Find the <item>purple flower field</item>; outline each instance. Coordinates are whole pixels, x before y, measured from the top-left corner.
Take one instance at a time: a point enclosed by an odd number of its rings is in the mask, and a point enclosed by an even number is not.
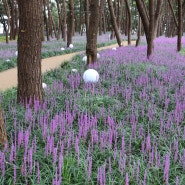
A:
[[[154,56],[150,60],[146,60],[146,45],[137,47],[132,46],[106,50],[100,53],[101,57],[95,65],[88,67],[98,70],[100,77],[99,82],[94,84],[83,82],[82,76],[87,67],[82,61],[82,55],[76,56],[72,61],[61,68],[47,73],[42,80],[49,85],[45,90],[45,102],[41,105],[37,101],[33,109],[28,104],[26,109],[17,105],[14,96],[10,99],[6,96],[2,96],[1,101],[3,107],[9,142],[0,153],[0,184],[24,184],[81,185],[95,185],[118,185],[122,184],[139,185],[184,185],[185,177],[185,56],[176,53],[176,38],[168,38],[160,37],[155,40]],[[73,68],[78,69],[77,73],[71,72]],[[185,46],[185,38],[183,38],[183,46]]]

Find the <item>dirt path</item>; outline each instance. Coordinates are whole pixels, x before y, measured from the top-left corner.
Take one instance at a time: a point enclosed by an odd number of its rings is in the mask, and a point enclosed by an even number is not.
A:
[[[77,52],[63,55],[51,57],[50,58],[42,59],[42,73],[44,73],[52,69],[54,69],[60,67],[61,64],[66,61],[70,61],[75,55],[82,53],[85,53],[81,51],[79,52]],[[4,71],[0,73],[0,91],[4,91],[10,88],[18,86],[17,85],[17,67],[15,67],[15,68]],[[98,47],[98,51],[111,48],[114,47],[118,47],[118,45],[116,44],[108,46],[107,46],[99,48]],[[127,42],[123,42],[123,45],[126,46],[127,44]],[[136,42],[134,41],[131,43],[133,44]]]

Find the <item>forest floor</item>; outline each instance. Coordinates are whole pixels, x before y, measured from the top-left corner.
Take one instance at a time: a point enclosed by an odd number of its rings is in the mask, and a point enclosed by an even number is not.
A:
[[[74,56],[78,54],[82,54],[86,52],[84,51],[79,51],[81,52],[76,52],[68,54],[57,56],[46,58],[47,59],[42,59],[42,73],[46,73],[46,72],[56,68],[60,67],[61,64],[67,61],[70,61]],[[1,72],[0,73],[0,91],[4,91],[17,86],[17,67],[11,69]],[[115,47],[118,47],[118,44],[113,44],[115,45],[111,45],[103,47],[98,48],[98,51],[107,49]],[[123,46],[126,46],[127,44],[126,40],[124,43],[123,41]],[[135,41],[132,41],[131,45],[135,44]]]

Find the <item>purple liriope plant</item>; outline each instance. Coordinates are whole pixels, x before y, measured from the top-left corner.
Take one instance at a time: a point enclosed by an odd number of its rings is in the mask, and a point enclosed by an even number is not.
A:
[[[168,185],[169,176],[170,166],[170,154],[166,154],[164,160],[164,178],[166,185]]]
[[[126,173],[125,184],[125,185],[129,185],[129,178],[128,173]]]

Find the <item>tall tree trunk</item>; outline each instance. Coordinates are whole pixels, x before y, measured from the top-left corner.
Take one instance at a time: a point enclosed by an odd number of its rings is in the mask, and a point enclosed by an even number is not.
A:
[[[52,26],[54,31],[55,37],[56,38],[57,38],[57,34],[55,22],[54,21],[53,16],[51,16]]]
[[[128,45],[132,44],[131,43],[131,25],[132,27],[131,22],[131,14],[130,7],[128,1],[129,0],[125,0],[127,13],[128,13],[128,29],[127,27],[128,31]]]
[[[102,31],[103,23],[102,25],[103,20],[102,22],[104,12],[105,4],[106,3],[105,0],[101,0],[100,3],[100,10],[99,17],[100,15],[99,20],[99,35],[102,35]]]
[[[84,0],[84,4],[85,18],[86,32],[88,32],[89,24],[89,0]]]
[[[59,40],[61,36],[61,32],[62,20],[62,13],[61,15],[62,11],[61,13],[61,7],[59,1],[60,0],[56,0],[58,15],[58,29],[57,40]]]
[[[11,2],[11,9],[10,14],[11,12],[10,26],[11,30],[10,28],[10,40],[13,40],[15,33],[14,35],[15,29],[15,23],[14,25],[15,21],[15,7],[14,9],[15,5],[15,1],[13,0]]]
[[[1,106],[0,108],[0,145],[5,145],[7,141],[7,138],[6,129],[3,116]]]
[[[6,35],[6,42],[8,45],[9,41],[8,36],[10,28],[10,8],[8,3],[7,0],[2,0],[3,3],[6,11],[7,17],[7,27],[5,28],[6,30],[5,29]]]
[[[69,0],[68,3],[69,8],[68,21],[67,37],[67,46],[68,48],[71,43],[72,45],[72,40],[74,29],[74,5],[73,0]]]
[[[139,16],[138,28],[137,37],[136,43],[136,47],[139,45],[141,37],[141,25],[142,27],[141,21],[141,17]]]
[[[62,16],[63,14],[62,19],[62,37],[64,42],[65,42],[67,37],[66,32],[66,4],[65,0],[62,0]]]
[[[118,0],[118,13],[117,22],[119,31],[120,33],[121,27],[121,22],[123,15],[123,1],[125,0]]]
[[[87,41],[86,46],[87,64],[91,64],[95,62],[96,62],[97,58],[97,36],[98,32],[99,18],[99,0],[91,0],[89,6],[90,14],[89,21],[86,17],[86,23],[89,25],[86,25],[86,33]]]
[[[17,61],[18,69],[18,89],[17,98],[18,102],[22,102],[25,103],[30,102],[32,105],[34,102],[34,100],[38,100],[42,103],[43,97],[42,81],[41,66],[41,55],[42,33],[42,7],[43,3],[42,0],[34,0],[30,1],[24,0],[18,0],[19,12],[19,23],[18,46],[18,57]]]
[[[117,42],[120,48],[122,45],[121,36],[117,25],[116,18],[114,12],[112,0],[108,0],[107,3],[108,1],[109,9],[111,17],[112,26],[114,30],[116,36]]]
[[[48,12],[48,28],[49,36],[52,37],[53,37],[53,33],[52,24],[52,15],[50,7],[50,3],[49,0],[46,0],[46,5]]]
[[[176,27],[178,27],[178,22],[176,18],[175,13],[173,9],[173,7],[171,1],[172,0],[168,0],[169,6],[173,16],[175,23]]]
[[[177,51],[181,51],[182,47],[182,28],[183,24],[182,13],[182,0],[178,0],[178,32],[177,47]]]
[[[159,19],[161,12],[163,0],[156,0],[156,6],[155,8],[155,4],[154,0],[149,0],[149,14],[146,8],[146,5],[144,0],[136,0],[136,4],[140,15],[142,20],[143,25],[146,37],[147,43],[147,56],[148,60],[152,55],[154,46],[154,40],[156,32],[156,28],[158,24]]]
[[[47,9],[47,2],[46,1],[48,0],[43,0],[43,4],[44,8],[43,10],[44,22],[46,34],[47,41],[50,41],[49,30],[48,21],[46,9]]]
[[[147,44],[148,42],[147,47],[147,58],[149,59],[152,54],[152,51],[154,47],[154,41],[153,43],[154,39],[154,20],[155,22],[154,15],[154,0],[149,0],[149,15],[150,19],[149,28],[149,32],[146,34],[148,35],[147,38]]]

